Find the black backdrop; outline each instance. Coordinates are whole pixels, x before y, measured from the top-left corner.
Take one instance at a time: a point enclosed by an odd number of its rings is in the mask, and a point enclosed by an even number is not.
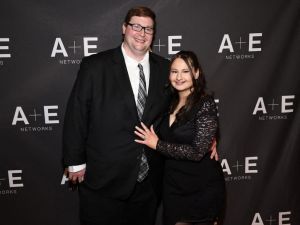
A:
[[[153,51],[168,58],[181,49],[192,50],[196,52],[205,71],[209,88],[214,91],[219,112],[221,138],[219,144],[227,188],[227,206],[224,215],[224,225],[300,225],[300,183],[299,179],[300,163],[299,142],[300,128],[299,99],[300,84],[298,68],[300,56],[299,21],[299,0],[253,0],[249,1],[233,0],[196,0],[182,1],[178,0],[132,1],[113,0],[109,1],[37,1],[31,0],[23,1],[11,0],[2,2],[0,8],[0,138],[1,142],[0,169],[0,224],[7,225],[77,225],[77,193],[68,191],[68,184],[61,167],[61,143],[62,125],[66,103],[82,57],[117,46],[121,40],[121,25],[127,10],[133,6],[144,5],[151,7],[157,14],[158,28],[154,44]]]

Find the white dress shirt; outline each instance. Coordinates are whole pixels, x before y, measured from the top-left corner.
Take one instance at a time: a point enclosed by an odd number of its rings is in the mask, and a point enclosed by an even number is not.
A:
[[[124,56],[126,66],[129,77],[136,104],[137,104],[138,91],[139,85],[139,76],[140,78],[138,64],[141,64],[143,67],[143,71],[145,76],[146,86],[146,90],[148,94],[149,81],[150,79],[150,69],[149,56],[149,52],[148,50],[144,57],[141,61],[137,61],[126,54],[126,52],[122,44],[121,48],[123,56]],[[86,164],[80,164],[82,165],[77,165],[69,166],[68,168],[69,172],[77,172],[86,168]]]
[[[148,94],[149,81],[150,77],[150,70],[149,55],[149,51],[145,54],[144,58],[140,61],[137,61],[126,54],[123,44],[121,48],[124,57],[126,66],[130,81],[131,85],[134,95],[136,103],[137,104],[138,91],[139,85],[139,76],[140,78],[138,64],[141,64],[143,67],[143,71],[145,76],[146,86],[146,90]]]

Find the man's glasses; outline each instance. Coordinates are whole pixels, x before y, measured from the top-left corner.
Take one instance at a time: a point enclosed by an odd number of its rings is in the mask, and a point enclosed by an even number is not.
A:
[[[148,34],[152,34],[151,35],[154,33],[154,29],[150,27],[144,27],[139,24],[126,23],[132,27],[132,30],[139,32],[143,29],[144,29],[144,32]]]

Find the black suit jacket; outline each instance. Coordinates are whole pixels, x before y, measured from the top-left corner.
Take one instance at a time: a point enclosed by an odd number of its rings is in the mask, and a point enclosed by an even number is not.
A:
[[[134,133],[135,127],[139,122],[134,96],[127,71],[123,55],[120,47],[90,56],[83,59],[73,88],[67,106],[64,123],[63,138],[63,156],[65,166],[76,165],[86,163],[86,168],[85,183],[91,188],[99,190],[113,197],[120,198],[125,198],[129,196],[133,189],[138,175],[141,152],[146,147],[139,144],[134,141],[137,137]],[[169,61],[157,55],[150,53],[149,57],[150,65],[150,78],[148,94],[143,116],[142,121],[149,126],[167,109],[169,102],[169,96],[166,86],[168,78]],[[159,154],[152,150],[146,149],[146,153],[150,167],[149,176],[156,191],[159,193],[160,183],[162,174],[163,160]]]

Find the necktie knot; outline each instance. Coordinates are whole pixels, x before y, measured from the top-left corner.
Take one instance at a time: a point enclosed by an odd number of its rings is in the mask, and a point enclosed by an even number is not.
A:
[[[140,70],[143,70],[143,67],[139,62],[138,67]]]

